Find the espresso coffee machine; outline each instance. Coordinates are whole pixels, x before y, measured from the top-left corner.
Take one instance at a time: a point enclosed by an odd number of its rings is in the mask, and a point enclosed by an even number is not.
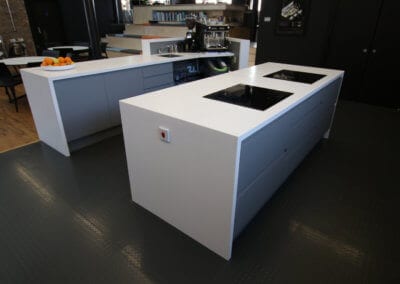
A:
[[[229,36],[229,32],[230,28],[229,25],[216,25],[204,24],[196,21],[196,45],[200,51],[226,51],[229,47],[229,42],[227,38]]]

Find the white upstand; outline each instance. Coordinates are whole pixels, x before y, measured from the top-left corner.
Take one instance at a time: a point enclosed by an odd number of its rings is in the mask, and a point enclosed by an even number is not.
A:
[[[230,260],[233,240],[312,148],[324,136],[328,136],[343,75],[342,71],[272,63],[266,63],[226,74],[120,101],[122,122],[131,188],[133,201],[150,211],[224,258]],[[240,83],[289,92],[294,94],[267,110],[261,111],[204,98],[205,95]],[[286,69],[327,75],[312,85],[262,77],[281,69]],[[160,127],[169,130],[170,142],[161,141]]]

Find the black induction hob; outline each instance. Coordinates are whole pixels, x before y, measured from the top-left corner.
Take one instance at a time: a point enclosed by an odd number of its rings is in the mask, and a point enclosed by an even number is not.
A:
[[[241,106],[259,110],[265,110],[291,95],[291,93],[248,85],[239,84],[216,92],[203,97],[206,98],[216,100]]]
[[[292,81],[303,83],[311,84],[317,81],[326,76],[327,75],[311,73],[296,71],[283,69],[283,70],[278,71],[264,76],[262,77],[268,77],[270,78],[283,80]]]

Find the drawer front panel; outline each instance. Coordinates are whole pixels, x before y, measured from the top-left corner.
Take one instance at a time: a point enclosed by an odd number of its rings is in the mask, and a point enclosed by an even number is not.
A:
[[[159,90],[173,86],[174,86],[174,83],[169,83],[167,84],[158,86],[146,89],[145,89],[143,94]]]
[[[143,79],[143,87],[145,90],[148,89],[173,83],[173,77],[172,73],[167,73],[169,74],[164,74],[151,77]]]
[[[171,73],[173,72],[173,68],[172,63],[168,63],[164,64],[160,64],[148,66],[142,68],[143,77],[149,77],[156,76],[162,74]]]

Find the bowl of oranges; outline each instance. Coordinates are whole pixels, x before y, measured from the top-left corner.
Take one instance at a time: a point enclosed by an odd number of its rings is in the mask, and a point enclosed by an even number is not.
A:
[[[70,57],[61,57],[55,58],[47,57],[45,58],[44,58],[41,64],[41,68],[44,70],[51,71],[65,70],[72,69],[76,66]]]

